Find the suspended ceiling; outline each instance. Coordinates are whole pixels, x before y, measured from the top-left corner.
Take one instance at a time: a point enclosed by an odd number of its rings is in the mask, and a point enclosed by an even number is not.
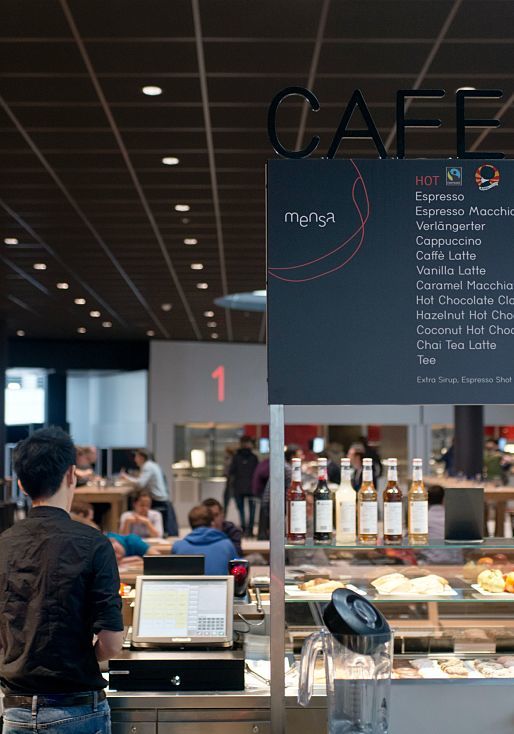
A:
[[[455,155],[454,92],[460,86],[504,89],[504,98],[472,105],[473,117],[502,117],[499,131],[469,133],[468,148],[476,150],[502,150],[511,158],[514,152],[513,76],[514,2],[508,0],[300,0],[3,0],[0,47],[0,268],[3,284],[0,306],[11,336],[19,338],[135,339],[166,338],[185,340],[264,341],[263,314],[221,310],[212,304],[216,296],[265,288],[264,165],[273,155],[266,132],[267,106],[276,92],[287,85],[309,86],[321,100],[321,112],[310,114],[298,99],[285,102],[280,113],[280,131],[285,143],[295,147],[320,134],[320,154],[325,153],[353,88],[361,88],[389,152],[394,155],[395,91],[401,88],[442,88],[447,90],[445,101],[415,103],[410,112],[442,118],[441,129],[407,132],[407,156],[444,157]],[[377,156],[369,142],[355,140],[342,145],[338,155]],[[163,94],[151,97],[142,94],[143,85],[159,85]],[[179,157],[178,166],[162,165],[163,156]],[[189,204],[190,212],[176,212],[175,204]],[[202,263],[203,271],[192,271],[191,263]],[[196,245],[183,244],[186,237],[198,240]],[[4,238],[18,239],[18,244],[4,244]],[[43,263],[47,270],[34,270],[35,263]],[[85,305],[75,305],[74,298],[85,298]]]

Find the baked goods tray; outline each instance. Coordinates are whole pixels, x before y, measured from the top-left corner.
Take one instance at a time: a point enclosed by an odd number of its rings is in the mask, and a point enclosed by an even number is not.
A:
[[[285,592],[286,596],[292,599],[310,601],[330,601],[332,596],[332,591],[324,593],[316,591],[314,586],[311,590],[301,590],[295,585],[285,585]],[[366,590],[351,583],[344,582],[340,585],[345,588],[349,589],[365,597],[367,594]]]
[[[479,584],[475,583],[476,584],[471,584],[471,588],[472,588],[476,591],[483,596],[492,598],[497,599],[508,599],[514,602],[514,594],[507,592],[491,592],[484,589]]]

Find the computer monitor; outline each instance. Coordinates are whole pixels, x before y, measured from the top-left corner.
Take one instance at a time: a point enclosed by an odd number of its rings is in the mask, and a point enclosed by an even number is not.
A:
[[[234,581],[232,576],[139,576],[136,581],[136,593],[132,639],[132,647],[232,647]]]
[[[205,555],[151,555],[143,557],[144,571],[144,576],[151,575],[182,576],[205,575]]]

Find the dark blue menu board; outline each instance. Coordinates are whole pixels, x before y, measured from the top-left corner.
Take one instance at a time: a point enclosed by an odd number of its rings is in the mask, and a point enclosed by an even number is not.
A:
[[[268,163],[267,196],[268,395],[270,404],[514,404],[514,160],[316,160],[275,160]]]

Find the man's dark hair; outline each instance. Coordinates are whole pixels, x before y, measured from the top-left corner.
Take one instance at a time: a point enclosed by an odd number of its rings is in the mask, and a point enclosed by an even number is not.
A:
[[[66,432],[58,427],[52,427],[40,429],[18,443],[13,452],[13,462],[14,470],[23,487],[24,491],[34,500],[49,498],[55,494],[59,488],[67,469],[76,463],[76,450],[72,440]]]
[[[210,527],[212,524],[212,514],[209,508],[203,504],[193,507],[188,516],[189,523],[191,528],[194,529],[198,527]]]
[[[254,445],[254,440],[252,436],[246,434],[240,437],[240,445],[244,447],[245,446],[253,447]]]
[[[217,507],[220,511],[224,511],[222,505],[217,499],[213,498],[206,498],[201,504],[208,508],[215,507]]]

